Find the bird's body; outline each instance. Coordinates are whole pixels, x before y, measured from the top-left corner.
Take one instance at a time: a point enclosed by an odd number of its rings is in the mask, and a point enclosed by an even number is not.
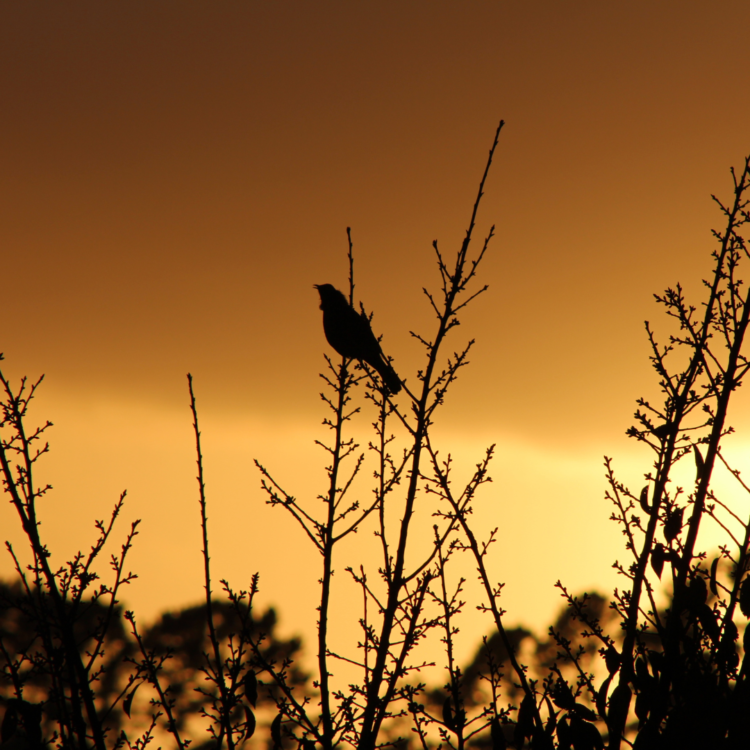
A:
[[[398,393],[401,388],[400,380],[384,356],[379,343],[372,331],[368,318],[362,313],[357,313],[348,302],[343,294],[330,284],[314,285],[319,292],[321,302],[320,307],[323,311],[323,325],[326,338],[331,346],[342,356],[359,360],[367,363],[379,373],[389,392],[393,394]]]

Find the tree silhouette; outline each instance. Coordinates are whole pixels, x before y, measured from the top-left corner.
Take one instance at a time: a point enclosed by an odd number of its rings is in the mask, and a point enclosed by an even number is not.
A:
[[[216,697],[204,675],[204,656],[210,644],[206,624],[206,605],[202,604],[163,615],[142,633],[142,644],[153,660],[161,662],[159,673],[164,692],[173,698],[177,729],[195,734],[205,729],[200,720],[205,717]],[[63,719],[56,710],[54,672],[60,665],[49,662],[40,634],[46,625],[38,621],[19,582],[9,583],[0,581],[0,696],[9,686],[18,687],[14,700],[44,708],[38,719],[46,737],[54,736],[56,725]],[[122,608],[118,606],[110,622],[103,650],[105,658],[92,685],[99,710],[98,717],[108,735],[117,736],[132,722],[148,726],[148,686],[140,688],[131,679],[139,654],[139,645],[129,632]],[[294,663],[301,646],[299,639],[282,640],[275,635],[277,616],[272,608],[256,618],[244,619],[231,602],[215,600],[213,609],[218,640],[224,645],[249,622],[250,636],[260,642],[263,659],[270,664]],[[83,658],[91,649],[92,637],[107,611],[97,602],[85,602],[84,615],[75,622],[76,639]],[[278,691],[273,684],[258,686],[255,706],[275,706]],[[289,669],[289,680],[296,688],[305,689],[308,679],[295,664]],[[121,700],[124,688],[131,692],[134,686],[141,700],[132,700],[124,706]]]

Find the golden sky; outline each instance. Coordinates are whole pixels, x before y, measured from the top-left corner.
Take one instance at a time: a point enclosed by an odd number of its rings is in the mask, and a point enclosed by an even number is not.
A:
[[[314,283],[346,284],[346,226],[353,228],[357,288],[400,375],[414,384],[423,352],[408,331],[431,332],[431,318],[421,288],[438,288],[431,242],[452,254],[463,236],[497,121],[506,120],[479,217],[478,236],[497,226],[481,279],[491,288],[463,317],[452,347],[476,337],[471,366],[456,385],[437,427],[443,445],[470,469],[489,443],[500,449],[479,524],[503,529],[494,557],[510,620],[542,627],[558,605],[553,583],[560,576],[575,589],[616,584],[609,566],[624,551],[603,495],[602,455],[618,457],[626,481],[637,486],[651,459],[624,438],[638,396],[656,394],[643,327],[646,318],[665,329],[651,295],[679,281],[693,294],[710,271],[711,229],[722,224],[709,194],[730,198],[729,168],[750,152],[750,6],[746,2],[430,1],[390,2],[104,2],[61,4],[13,1],[0,4],[0,218],[4,367],[11,376],[47,374],[34,414],[55,423],[43,476],[55,486],[40,515],[58,564],[93,541],[93,519],[107,516],[120,491],[129,489],[124,521],[144,518],[132,562],[140,577],[126,599],[142,618],[201,598],[198,510],[185,373],[194,375],[203,432],[216,575],[242,587],[260,569],[263,601],[278,604],[288,630],[314,634],[316,559],[288,518],[265,507],[252,457],[260,458],[299,498],[324,491],[324,460],[312,441],[321,437],[320,371],[327,351]],[[0,508],[2,536],[20,544],[18,525],[5,502]],[[364,436],[369,417],[355,426]]]

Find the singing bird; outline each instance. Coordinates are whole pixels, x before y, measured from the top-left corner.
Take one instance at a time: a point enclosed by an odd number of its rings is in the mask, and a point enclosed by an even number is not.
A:
[[[357,313],[348,302],[344,294],[330,284],[314,285],[320,296],[320,307],[323,311],[323,325],[326,338],[330,345],[342,356],[366,362],[379,373],[388,391],[393,395],[401,390],[401,381],[383,354],[380,344],[371,330],[370,321],[364,313]]]

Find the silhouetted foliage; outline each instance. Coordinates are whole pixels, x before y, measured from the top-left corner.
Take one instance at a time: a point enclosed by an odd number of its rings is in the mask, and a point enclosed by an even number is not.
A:
[[[744,492],[750,490],[722,452],[723,440],[734,431],[728,422],[730,397],[742,383],[750,364],[741,351],[750,319],[748,292],[739,275],[748,255],[746,233],[749,222],[750,160],[746,160],[742,174],[734,176],[734,199],[728,206],[715,199],[726,221],[725,229],[713,232],[717,241],[712,278],[705,281],[706,297],[699,308],[688,303],[680,285],[654,297],[677,327],[662,345],[648,321],[645,325],[664,402],[656,405],[641,397],[629,435],[649,448],[654,458],[653,468],[645,474],[645,486],[635,493],[615,477],[612,459],[605,458],[610,498],[616,509],[611,518],[622,527],[630,562],[615,565],[626,581],[624,590],[617,590],[610,605],[621,622],[618,632],[608,632],[605,614],[568,595],[560,583],[572,616],[585,625],[585,633],[598,647],[606,672],[595,678],[590,665],[591,647],[574,650],[563,631],[550,630],[561,654],[551,665],[540,700],[551,697],[560,712],[550,710],[549,737],[556,736],[560,747],[602,746],[593,727],[605,734],[613,750],[625,741],[637,748],[750,748],[750,695],[747,685],[749,664],[746,621],[750,608],[743,607],[750,537],[750,523],[715,493],[710,484],[718,467],[726,468]],[[697,545],[702,523],[714,521],[725,534],[726,541],[712,557]],[[674,471],[679,461],[693,457],[693,489],[688,494],[675,482]],[[667,607],[658,608],[656,592],[664,578],[672,582]],[[561,674],[561,666],[572,663],[578,673],[571,687]],[[581,695],[592,712],[588,717],[566,696]],[[745,628],[744,658],[740,659],[737,644],[741,628]]]
[[[38,621],[19,582],[8,584],[0,581],[0,695],[9,687],[17,694],[8,705],[37,705],[40,713],[38,719],[46,737],[53,737],[61,719],[54,700],[54,670],[59,670],[59,664],[49,664],[40,635],[46,625]],[[160,677],[164,692],[173,698],[177,728],[182,732],[196,729],[190,726],[206,714],[216,696],[207,691],[202,670],[209,641],[206,624],[206,608],[204,604],[163,615],[141,634],[143,645],[152,658],[161,661]],[[127,631],[122,609],[117,605],[104,643],[102,665],[92,685],[100,720],[107,735],[118,736],[129,720],[148,725],[148,701],[122,701],[123,688],[134,695],[140,683],[131,681],[134,661],[138,660],[138,645]],[[213,607],[217,640],[227,648],[232,636],[249,624],[251,637],[260,644],[260,652],[265,662],[275,664],[292,663],[300,648],[299,640],[280,640],[275,636],[276,616],[271,608],[258,618],[243,621],[231,602],[215,601]],[[75,622],[76,641],[83,657],[89,652],[97,624],[107,614],[97,602],[85,602],[84,615]],[[256,683],[252,706],[275,705],[278,691],[275,685]],[[303,688],[309,678],[292,664],[289,675],[290,683]],[[251,682],[248,677],[242,687]],[[22,704],[11,703],[22,699]]]
[[[294,497],[257,461],[268,503],[289,513],[321,557],[316,671],[309,679],[294,663],[301,644],[274,638],[275,614],[253,612],[258,573],[244,592],[221,580],[222,596],[213,595],[201,437],[192,379],[188,376],[197,458],[205,595],[202,605],[164,616],[145,631],[119,603],[122,586],[135,578],[124,565],[139,524],[135,522],[110,560],[111,582],[102,582],[95,570],[126,498],[122,494],[108,522],[96,521],[96,544],[55,570],[39,531],[37,504],[50,488],[35,485],[34,466],[49,449],[43,438],[50,424],[30,429],[28,410],[40,382],[12,387],[1,371],[0,462],[4,486],[29,543],[32,561],[26,568],[8,543],[19,579],[0,588],[0,681],[2,750],[33,748],[141,748],[157,739],[177,747],[227,748],[267,742],[270,748],[296,749],[463,748],[608,749],[750,748],[750,553],[750,521],[711,484],[716,472],[726,470],[742,493],[750,490],[722,447],[733,430],[728,421],[730,400],[750,368],[742,349],[750,320],[750,297],[739,275],[748,258],[750,158],[734,181],[734,199],[720,207],[726,226],[715,234],[714,268],[699,307],[688,303],[680,285],[655,298],[675,328],[663,344],[648,322],[646,329],[661,395],[660,404],[641,397],[629,435],[648,449],[653,461],[635,492],[617,478],[612,459],[604,458],[613,518],[622,530],[628,561],[614,564],[625,584],[609,598],[593,591],[574,596],[558,581],[565,608],[542,642],[522,628],[506,629],[500,600],[503,584],[489,580],[486,562],[499,529],[477,536],[471,524],[473,507],[489,475],[494,446],[488,447],[467,483],[456,485],[451,455],[440,453],[431,431],[455,381],[467,365],[472,339],[444,354],[462,310],[487,288],[474,286],[495,228],[471,254],[477,214],[503,123],[499,124],[464,239],[452,261],[433,243],[439,278],[438,292],[423,291],[436,323],[432,332],[411,334],[426,358],[413,383],[398,378],[371,331],[370,316],[354,311],[354,256],[349,233],[349,302],[339,293],[358,335],[341,339],[329,317],[325,331],[342,360],[327,359],[323,397],[330,439],[317,441],[327,455],[327,487],[311,502]],[[348,609],[360,638],[354,653],[345,653],[334,641],[330,625],[335,551],[342,540],[369,525],[379,545],[379,564],[353,553],[344,565],[361,598]],[[455,657],[465,579],[452,575],[458,555],[470,556],[485,597],[477,605],[494,627],[468,665]],[[428,686],[417,646],[430,637],[442,644],[445,684]],[[369,408],[374,436],[363,453],[348,432],[353,415]],[[704,523],[715,523],[725,537],[717,552],[701,548],[699,532]],[[331,681],[334,663],[345,663],[359,673],[344,690]],[[359,478],[369,459],[373,468],[369,500],[359,500]],[[679,485],[686,458],[690,467],[689,490]],[[324,311],[326,295],[334,288],[320,285]],[[265,727],[259,739],[257,710]],[[414,542],[432,539],[428,550]]]

